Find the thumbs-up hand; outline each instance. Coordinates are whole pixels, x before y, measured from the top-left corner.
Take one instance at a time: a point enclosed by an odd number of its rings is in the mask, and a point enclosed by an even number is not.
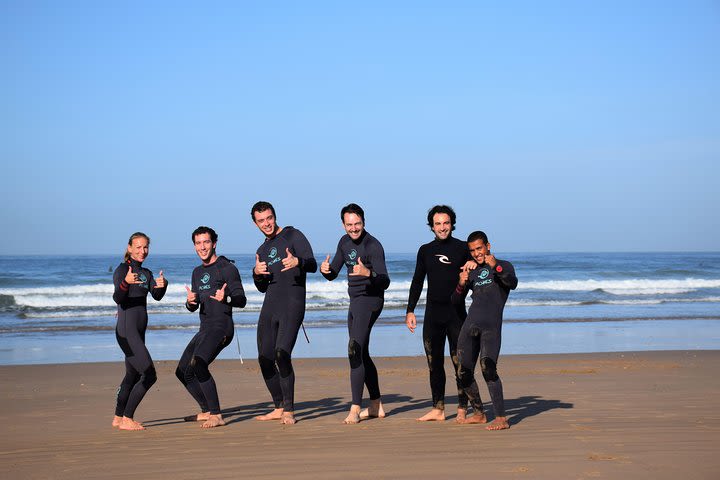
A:
[[[133,273],[132,268],[132,266],[129,266],[129,268],[124,280],[128,284],[141,284],[142,282],[139,278],[137,273]]]
[[[214,299],[220,302],[224,302],[225,300],[225,290],[227,286],[227,283],[224,283],[222,287],[215,292],[215,295],[211,296],[210,298]]]
[[[357,264],[353,266],[353,271],[348,275],[351,276],[362,276],[369,277],[370,275],[370,271],[362,262],[360,257],[358,257],[358,262]]]
[[[166,285],[166,280],[163,275],[163,270],[160,270],[159,275],[155,282],[155,287],[153,288],[164,288]]]
[[[330,255],[328,254],[325,259],[321,264],[320,269],[321,273],[328,274],[332,273],[331,272],[329,258],[330,260]]]
[[[281,271],[282,272],[286,271],[290,269],[294,268],[299,265],[299,259],[292,254],[289,250],[289,248],[286,248],[287,257],[282,259],[282,263],[284,267]]]
[[[269,275],[269,273],[267,267],[267,262],[261,262],[258,254],[256,254],[256,261],[255,266],[253,270],[253,273],[257,275]]]
[[[190,304],[197,304],[197,293],[193,292],[188,286],[184,286],[187,292],[187,303]]]
[[[469,270],[464,268],[463,267],[460,271],[459,278],[459,284],[462,288],[463,287],[467,284],[469,277]]]

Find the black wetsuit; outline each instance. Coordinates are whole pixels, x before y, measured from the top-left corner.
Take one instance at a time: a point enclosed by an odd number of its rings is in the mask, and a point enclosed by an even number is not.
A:
[[[336,253],[330,265],[331,273],[322,275],[329,280],[335,279],[344,263],[348,272],[348,291],[350,299],[348,318],[349,339],[348,353],[351,369],[351,381],[352,401],[353,405],[361,405],[363,384],[367,387],[371,401],[381,398],[377,370],[369,354],[369,341],[371,329],[382,311],[384,302],[384,292],[391,282],[386,268],[384,251],[381,243],[365,230],[358,241],[353,241],[348,235],[344,235],[339,241]],[[371,272],[370,277],[358,276],[351,276],[353,268],[358,262],[358,258]]]
[[[148,390],[155,382],[157,378],[152,359],[145,345],[145,334],[148,322],[147,307],[147,296],[149,292],[156,301],[162,300],[167,288],[167,281],[165,287],[157,288],[152,272],[131,258],[117,267],[113,274],[114,288],[113,299],[118,306],[116,330],[116,339],[125,356],[126,373],[117,391],[116,416],[124,416],[132,419],[136,409]],[[127,284],[125,280],[129,267],[137,274],[141,284]]]
[[[427,299],[423,324],[423,342],[428,364],[433,407],[439,409],[444,409],[444,400],[446,379],[444,365],[445,342],[448,338],[450,355],[454,367],[460,408],[467,408],[468,400],[462,388],[458,374],[459,366],[457,355],[457,342],[460,330],[467,314],[464,303],[456,304],[451,303],[451,296],[457,284],[461,267],[470,259],[467,243],[451,236],[444,240],[435,239],[431,242],[422,245],[418,251],[416,265],[410,289],[407,312],[413,312],[421,295],[426,274],[428,279]]]
[[[306,274],[317,271],[317,262],[314,257],[311,246],[302,232],[287,225],[273,239],[267,239],[257,250],[260,261],[267,263],[269,275],[253,275],[254,282],[259,292],[266,293],[258,322],[257,337],[258,358],[262,374],[275,406],[289,412],[294,411],[294,388],[295,376],[291,360],[291,356],[305,313],[306,291]],[[299,260],[298,266],[283,272],[282,260],[288,256],[286,248]]]
[[[497,372],[497,365],[500,349],[503,310],[510,291],[517,287],[518,281],[512,263],[498,259],[496,266],[491,269],[485,262],[470,273],[466,286],[462,289],[458,286],[452,296],[454,303],[463,303],[468,291],[472,290],[472,302],[458,340],[458,350],[461,384],[476,412],[483,412],[482,402],[474,375],[475,366],[479,356],[483,377],[487,384],[496,417],[505,417],[505,411],[502,384]]]
[[[186,304],[186,308],[193,313],[200,307],[200,329],[187,346],[181,357],[176,370],[176,375],[199,405],[202,411],[215,415],[221,413],[215,381],[209,371],[208,366],[232,340],[234,335],[234,326],[232,318],[232,307],[243,308],[246,303],[246,297],[238,270],[232,262],[223,256],[219,256],[211,265],[200,265],[193,270],[191,291],[197,294],[197,304]],[[211,297],[226,283],[225,298],[222,302]]]

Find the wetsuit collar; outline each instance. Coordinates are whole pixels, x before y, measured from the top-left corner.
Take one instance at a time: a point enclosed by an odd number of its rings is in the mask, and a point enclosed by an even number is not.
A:
[[[367,234],[368,234],[367,230],[364,229],[362,233],[358,239],[357,240],[353,240],[351,239],[352,242],[357,245],[358,244],[362,243],[362,242]]]

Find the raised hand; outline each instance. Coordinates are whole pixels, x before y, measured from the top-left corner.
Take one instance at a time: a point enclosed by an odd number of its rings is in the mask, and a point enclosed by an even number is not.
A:
[[[330,261],[330,255],[328,254],[325,259],[321,264],[320,269],[321,273],[328,274],[332,273],[331,272],[330,265],[329,259]]]
[[[490,268],[494,268],[497,264],[497,260],[496,259],[492,253],[488,252],[485,256],[484,258],[485,262]]]
[[[214,299],[220,302],[224,302],[225,300],[225,290],[227,286],[227,283],[224,283],[222,287],[215,292],[215,295],[211,296],[210,298]]]
[[[268,270],[267,266],[267,262],[261,262],[258,254],[256,254],[256,262],[253,271],[256,275],[269,275],[270,273]]]
[[[478,267],[476,266],[478,265],[475,261],[471,260],[468,260],[461,268],[466,271],[471,271]]]
[[[415,314],[412,312],[408,312],[406,315],[406,325],[408,329],[409,329],[412,334],[415,330],[417,325],[416,318]]]
[[[459,275],[459,285],[463,287],[467,284],[469,276],[469,272],[466,268],[462,268]]]
[[[133,273],[132,268],[132,266],[129,266],[129,268],[124,280],[128,284],[139,284],[143,283],[139,278],[138,274],[137,273]]]
[[[153,288],[164,288],[166,285],[166,280],[163,275],[163,270],[160,270],[159,275],[155,282],[155,287]]]
[[[184,286],[187,292],[187,303],[190,304],[197,304],[197,293],[193,292],[192,291],[188,286]]]
[[[351,276],[362,276],[369,277],[370,275],[370,271],[362,262],[360,257],[358,257],[358,262],[357,264],[353,266],[353,271],[348,275]]]
[[[284,267],[281,271],[282,272],[286,271],[290,269],[294,268],[299,265],[299,259],[290,252],[288,248],[286,248],[287,257],[282,259],[282,263]]]

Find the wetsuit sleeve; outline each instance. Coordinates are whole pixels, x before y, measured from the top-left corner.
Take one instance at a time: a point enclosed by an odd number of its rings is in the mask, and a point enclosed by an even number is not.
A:
[[[296,236],[293,242],[294,255],[297,257],[299,262],[298,267],[302,271],[308,273],[313,273],[317,271],[318,266],[310,244],[306,237],[300,231],[296,231]]]
[[[199,307],[199,298],[197,303],[193,304],[188,303],[186,298],[185,306],[189,312],[195,312]],[[197,285],[194,272],[193,273],[191,281],[191,287],[190,287],[192,292],[196,293],[198,292]]]
[[[234,307],[242,308],[246,305],[247,300],[238,269],[231,263],[224,268],[223,275],[224,280],[227,285],[225,292],[227,297],[229,296],[231,301],[228,304]],[[227,303],[227,298],[226,298],[224,303]]]
[[[252,275],[254,283],[256,287],[259,292],[264,293],[267,291],[270,281],[270,275],[255,275],[253,267]]]
[[[150,292],[152,296],[156,301],[160,301],[164,296],[166,292],[169,285],[169,282],[165,278],[165,287],[161,288],[157,288],[155,280],[153,276],[152,272],[149,272],[151,277],[150,280],[150,285],[152,285]]]
[[[384,250],[381,244],[378,242],[371,251],[372,267],[372,271],[369,279],[372,286],[385,291],[390,285],[390,279],[387,270],[385,259]]]
[[[515,273],[513,265],[509,262],[505,261],[498,261],[498,263],[494,269],[494,275],[501,285],[510,290],[514,290],[518,284],[518,280]],[[501,269],[498,272],[498,267]]]
[[[425,277],[427,273],[425,267],[422,254],[422,250],[419,250],[417,256],[416,265],[410,288],[407,308],[406,312],[408,313],[413,312],[420,298]]]
[[[465,286],[462,288],[459,284],[459,277],[456,287],[451,296],[451,303],[457,306],[461,305],[464,307],[465,303],[465,299],[470,288],[474,280],[473,278],[469,278]]]
[[[331,281],[335,279],[338,275],[343,264],[343,254],[339,242],[335,255],[332,260],[330,266],[330,273],[326,274],[321,272],[326,279]]]
[[[126,262],[117,267],[113,275],[114,290],[113,297],[114,302],[119,305],[123,303],[127,300],[129,291],[129,286],[125,280],[125,276],[127,275],[129,266]]]

